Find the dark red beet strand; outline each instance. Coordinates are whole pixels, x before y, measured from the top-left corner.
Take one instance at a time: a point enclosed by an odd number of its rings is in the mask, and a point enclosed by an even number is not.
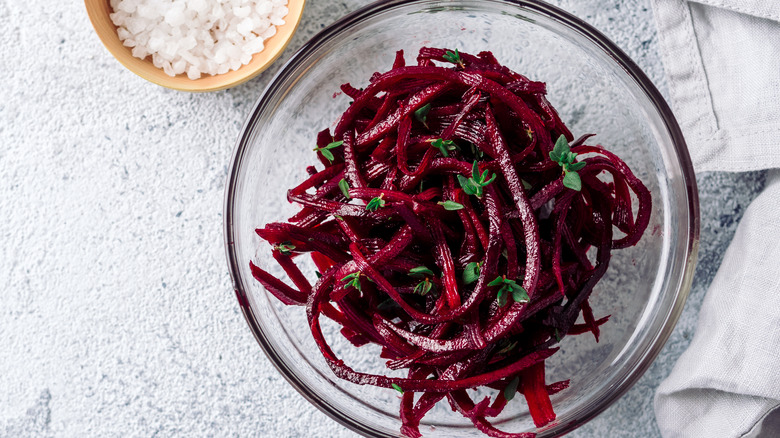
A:
[[[496,437],[532,437],[533,433],[502,432],[487,420],[500,414],[516,393],[524,396],[534,422],[539,428],[556,420],[550,395],[566,389],[570,381],[545,383],[545,360],[559,349],[550,348],[566,336],[592,333],[598,343],[600,328],[610,317],[596,318],[587,298],[608,268],[611,250],[636,245],[650,221],[651,194],[624,162],[601,146],[585,145],[591,134],[575,140],[545,96],[547,87],[501,65],[489,51],[473,55],[434,48],[422,48],[414,65],[408,65],[399,50],[389,72],[374,74],[364,89],[345,84],[341,88],[353,101],[343,114],[333,134],[325,129],[316,137],[317,158],[325,169],[307,168],[307,179],[288,191],[287,199],[302,206],[301,211],[286,222],[268,224],[256,233],[272,246],[271,256],[287,274],[292,286],[251,263],[252,275],[283,304],[305,306],[313,337],[335,375],[352,382],[402,390],[400,413],[403,436],[420,437],[419,423],[436,403],[444,399],[485,434]],[[323,314],[342,326],[341,333],[356,347],[371,343],[379,344],[389,369],[407,369],[406,379],[357,372],[336,356],[324,338],[318,318]],[[555,143],[564,141],[576,157],[580,187],[564,180],[568,167],[553,158]],[[313,286],[294,261],[303,256],[311,257],[318,270],[318,281]],[[497,389],[496,397],[474,402],[465,390],[481,386]],[[592,247],[596,257],[587,257]],[[613,228],[621,234],[613,239]]]

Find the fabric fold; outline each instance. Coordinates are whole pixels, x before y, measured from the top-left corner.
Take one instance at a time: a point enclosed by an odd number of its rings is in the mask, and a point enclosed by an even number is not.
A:
[[[776,239],[780,234],[780,171],[772,170],[765,189],[748,207],[704,300],[693,340],[676,364],[670,375],[658,388],[655,399],[656,418],[664,437],[745,437],[765,415],[780,406],[780,299],[780,276],[777,269],[780,252]],[[764,431],[761,436],[780,436],[780,429],[769,432]]]
[[[670,88],[672,106],[686,138],[696,171],[745,171],[780,168],[780,148],[775,147],[775,139],[780,131],[780,53],[780,3],[760,0],[701,0],[694,2],[682,0],[652,0],[656,22],[659,31],[660,49]]]

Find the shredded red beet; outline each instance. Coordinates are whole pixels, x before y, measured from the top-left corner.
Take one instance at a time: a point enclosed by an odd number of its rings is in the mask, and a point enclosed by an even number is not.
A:
[[[333,133],[326,129],[317,136],[317,153],[324,170],[307,167],[308,179],[288,192],[288,200],[303,206],[301,211],[284,223],[270,223],[256,232],[273,246],[272,255],[294,285],[289,285],[251,263],[254,278],[284,304],[305,306],[313,337],[334,373],[345,380],[401,390],[402,434],[418,438],[420,420],[442,398],[488,436],[527,437],[534,434],[501,432],[486,419],[500,414],[516,392],[524,395],[535,425],[542,427],[556,419],[549,395],[568,388],[568,381],[545,383],[545,359],[557,351],[553,346],[565,336],[591,332],[598,342],[599,328],[609,317],[595,318],[587,298],[608,267],[611,250],[635,245],[649,223],[651,194],[623,161],[600,146],[584,145],[591,135],[575,140],[545,96],[546,87],[500,65],[489,51],[475,55],[423,47],[414,66],[407,66],[400,50],[389,72],[374,74],[364,90],[345,84],[341,90],[354,100],[342,116]],[[379,344],[389,369],[408,369],[407,379],[356,372],[334,354],[320,331],[320,313],[342,326],[341,332],[353,345]],[[293,260],[310,254],[321,278],[312,286]],[[494,400],[473,401],[465,390],[483,385],[499,391]],[[574,324],[581,314],[585,323]],[[613,228],[622,236],[613,238]]]

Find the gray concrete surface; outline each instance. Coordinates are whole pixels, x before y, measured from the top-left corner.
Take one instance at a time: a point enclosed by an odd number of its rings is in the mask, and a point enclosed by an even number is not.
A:
[[[0,241],[0,389],[0,437],[139,436],[214,436],[341,437],[355,436],[312,407],[285,382],[261,352],[244,321],[231,291],[222,245],[222,200],[225,177],[235,139],[250,108],[281,63],[248,83],[227,91],[192,95],[163,89],[129,73],[110,56],[93,32],[81,2],[0,0],[0,60]],[[569,436],[576,437],[658,437],[652,407],[653,392],[690,341],[701,301],[745,208],[765,183],[761,173],[700,175],[702,225],[700,259],[691,294],[681,319],[664,350],[642,379],[610,409]],[[592,23],[631,55],[665,94],[666,87],[649,0],[554,0],[556,4]],[[299,30],[282,61],[324,26],[368,2],[360,0],[309,1]]]

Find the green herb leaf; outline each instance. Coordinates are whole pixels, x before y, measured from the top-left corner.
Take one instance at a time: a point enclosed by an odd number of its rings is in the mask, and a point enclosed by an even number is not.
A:
[[[318,279],[322,277],[322,275],[319,271],[315,271],[315,275],[316,275]]]
[[[512,295],[514,302],[521,303],[526,303],[530,301],[527,291],[521,286],[516,284],[513,286]]]
[[[335,158],[333,154],[330,150],[326,149],[322,149],[318,151],[321,153],[324,158],[328,159],[329,162],[333,162]]]
[[[353,287],[359,291],[362,291],[360,281],[360,277],[362,274],[359,270],[346,276],[341,279],[342,282],[348,283],[344,285],[345,288],[349,287]]]
[[[498,306],[503,307],[507,304],[508,300],[508,295],[507,291],[508,290],[503,287],[498,291],[497,298]]]
[[[291,244],[291,242],[287,241],[274,246],[274,249],[278,250],[282,255],[289,256],[296,247],[296,246]]]
[[[504,396],[507,401],[511,401],[514,397],[517,391],[519,384],[519,376],[517,376],[510,381],[504,390]]]
[[[464,284],[468,285],[473,283],[477,281],[479,277],[481,268],[481,263],[471,262],[466,265],[463,272],[462,277]]]
[[[410,275],[415,276],[424,276],[426,275],[435,276],[434,272],[426,267],[424,266],[419,266],[409,270]]]
[[[472,179],[469,179],[461,175],[457,175],[458,181],[461,187],[467,195],[473,195],[482,196],[482,188],[474,184]]]
[[[559,161],[563,158],[570,152],[570,148],[565,136],[561,134],[556,141],[555,145],[553,149],[550,153],[550,156],[553,161]],[[553,158],[554,154],[556,158]]]
[[[488,284],[487,286],[491,287],[494,286],[502,285],[506,279],[504,278],[506,277],[499,276],[498,277],[489,283]]]
[[[530,301],[527,291],[519,284],[514,280],[508,279],[504,276],[499,276],[488,284],[488,286],[501,286],[497,294],[497,299],[499,306],[503,307],[507,304],[509,295],[511,295],[513,301],[519,303],[526,303]]]
[[[422,123],[428,129],[427,120],[427,116],[431,108],[431,103],[429,103],[417,109],[414,113],[415,119]]]
[[[517,346],[518,342],[517,341],[513,341],[515,342],[509,343],[496,353],[500,354],[503,354],[508,352],[512,350]]]
[[[398,385],[394,383],[390,385],[393,386],[391,387],[402,394],[404,393],[403,389]]]
[[[460,210],[464,208],[462,204],[449,200],[445,201],[441,201],[436,204],[443,206],[445,210],[451,211]]]
[[[386,202],[383,198],[384,194],[380,194],[379,198],[378,196],[373,198],[367,203],[366,208],[367,211],[376,211],[377,209],[385,206]]]
[[[461,175],[457,175],[458,180],[462,188],[466,194],[481,197],[483,194],[483,188],[493,182],[498,175],[494,173],[491,177],[489,170],[486,169],[481,175],[479,172],[478,162],[474,161],[472,168],[472,178],[467,178]]]
[[[337,142],[332,142],[327,145],[323,147],[316,147],[312,150],[317,151],[323,155],[327,159],[331,162],[335,159],[334,154],[329,150],[343,145],[343,141],[335,141]]]
[[[455,49],[455,52],[450,51],[446,51],[444,56],[443,54],[443,58],[447,61],[460,66],[460,67],[464,67],[463,61],[461,59],[459,53],[457,49]]]
[[[489,170],[485,170],[481,176],[480,179],[479,184],[484,187],[485,186],[489,185],[491,183],[497,178],[497,174],[494,173],[489,179],[486,179],[489,174]]]
[[[470,147],[473,155],[478,158],[482,158],[484,155],[484,153],[479,147],[474,144],[469,142]]]
[[[432,289],[434,285],[429,278],[425,278],[424,280],[417,284],[413,290],[414,293],[424,296],[428,294]]]
[[[521,184],[522,182],[523,186],[526,190],[530,190],[532,187],[532,185],[530,183],[523,179],[521,179]]]
[[[555,327],[554,331],[554,335],[556,339],[557,342],[560,342],[562,339],[561,335],[560,337],[560,333],[557,327],[556,329]]]
[[[577,172],[586,166],[586,162],[575,162],[578,154],[571,151],[565,136],[561,135],[557,140],[553,150],[549,154],[551,159],[556,162],[561,166],[564,176],[562,181],[564,186],[577,191],[581,191],[582,184],[581,179]]]
[[[432,141],[431,145],[436,148],[441,152],[444,157],[448,157],[448,151],[452,151],[458,148],[452,140],[444,140],[439,138]]]
[[[349,192],[350,187],[346,179],[342,178],[339,182],[338,185],[342,193],[347,199],[351,199],[351,195],[350,197]]]
[[[571,190],[581,191],[582,184],[581,179],[577,173],[572,171],[573,172],[566,172],[563,179],[563,185],[568,188],[573,189]]]

